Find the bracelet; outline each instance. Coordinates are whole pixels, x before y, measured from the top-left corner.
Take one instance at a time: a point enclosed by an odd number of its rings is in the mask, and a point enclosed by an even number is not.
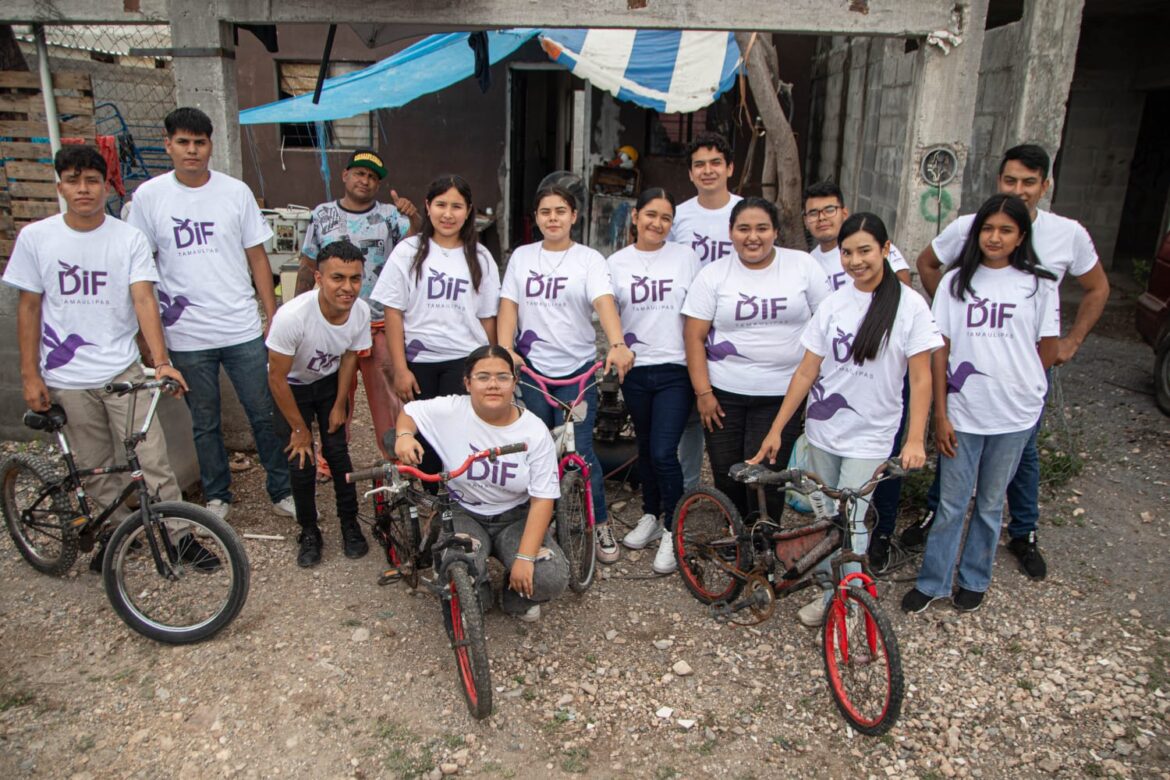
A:
[[[535,563],[537,559],[536,556],[530,555],[525,554],[517,552],[514,557],[515,559]]]
[[[167,361],[163,361],[155,363],[154,367],[156,370],[163,367],[173,367],[172,363],[168,359]]]
[[[396,439],[406,436],[415,436],[415,432],[411,431],[407,431],[396,434]]]
[[[624,347],[628,348],[628,345],[623,342],[616,342],[610,344],[611,349],[613,348]]]
[[[715,391],[712,389],[708,389],[708,390],[701,392],[695,394],[696,398],[704,396],[708,394],[711,394]]]

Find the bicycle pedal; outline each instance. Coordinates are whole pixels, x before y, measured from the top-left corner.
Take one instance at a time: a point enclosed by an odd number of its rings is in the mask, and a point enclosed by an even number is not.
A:
[[[383,572],[378,579],[378,585],[383,586],[400,581],[402,580],[404,576],[400,569],[392,568]]]
[[[709,604],[709,614],[711,618],[720,623],[725,623],[729,621],[732,615],[731,605],[725,601],[720,601]]]

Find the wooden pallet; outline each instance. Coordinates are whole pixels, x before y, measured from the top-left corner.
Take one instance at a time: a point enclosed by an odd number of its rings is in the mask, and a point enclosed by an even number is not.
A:
[[[48,132],[39,77],[35,72],[0,71],[0,140],[0,199],[0,264],[6,262],[19,231],[26,224],[59,212],[51,150],[47,142]],[[92,144],[95,138],[93,93],[89,73],[63,72],[52,75],[62,137],[79,137]]]

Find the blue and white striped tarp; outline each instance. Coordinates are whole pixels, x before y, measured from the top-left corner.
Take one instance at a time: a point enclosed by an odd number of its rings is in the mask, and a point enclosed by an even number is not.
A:
[[[544,30],[541,34],[541,43],[549,57],[592,85],[609,92],[619,99],[665,113],[694,111],[708,105],[734,84],[740,60],[740,53],[733,34],[724,32],[661,30],[581,29]]]

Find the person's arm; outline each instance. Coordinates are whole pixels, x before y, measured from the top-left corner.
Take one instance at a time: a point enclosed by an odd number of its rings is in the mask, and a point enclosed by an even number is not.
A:
[[[696,398],[696,402],[702,425],[711,432],[717,427],[722,428],[721,418],[725,415],[715,396],[709,377],[705,341],[711,327],[711,321],[695,319],[687,316],[684,325],[684,342],[688,372]]]
[[[497,317],[490,317],[488,318],[480,318],[479,320],[489,343],[493,345],[497,344]]]
[[[23,397],[27,407],[35,412],[43,412],[49,409],[50,403],[49,393],[40,371],[40,347],[42,335],[42,294],[20,290],[17,312],[17,325]]]
[[[1057,364],[1057,358],[1060,339],[1053,337],[1042,337],[1038,343],[1037,350],[1041,360],[1042,366],[1046,370]]]
[[[312,437],[307,424],[302,417],[287,380],[293,361],[293,356],[279,353],[269,348],[268,383],[274,402],[291,429],[289,444],[283,449],[288,455],[290,462],[295,459],[300,467],[313,463]]]
[[[901,283],[907,286],[911,286],[911,276],[909,270],[902,269],[895,272],[895,275]]]
[[[159,311],[159,307],[154,288],[154,283],[149,281],[141,281],[130,284],[130,293],[139,327],[140,336],[145,343],[156,377],[160,379],[170,378],[179,383],[180,389],[175,395],[181,395],[189,388],[181,374],[170,362],[168,358]]]
[[[392,307],[384,307],[385,325],[385,336],[392,366],[393,390],[403,402],[410,402],[420,391],[415,377],[408,367],[405,352],[405,343],[404,320],[402,311]]]
[[[395,427],[396,437],[394,444],[394,456],[405,465],[416,466],[420,463],[424,454],[424,449],[417,439],[418,428],[416,422],[404,409],[398,416]]]
[[[517,554],[535,558],[539,554],[553,514],[554,499],[531,497],[529,503],[529,510]],[[509,587],[520,595],[530,599],[533,591],[533,580],[534,562],[516,557],[509,572]]]
[[[928,244],[917,258],[916,265],[923,287],[929,296],[933,297],[942,278],[943,274],[942,264],[935,252],[932,245]]]
[[[518,306],[516,302],[508,298],[501,297],[499,304],[499,310],[496,320],[496,332],[498,344],[510,352],[517,366],[525,365],[524,359],[514,350],[514,341],[516,332],[518,315]]]
[[[396,191],[392,189],[390,193],[392,203],[399,212],[408,219],[411,227],[406,237],[415,235],[421,230],[422,218],[420,213],[411,200],[404,197],[400,197]],[[474,219],[474,215],[469,215],[468,219]]]
[[[777,455],[781,449],[781,434],[784,427],[800,409],[812,386],[818,378],[824,357],[806,349],[805,353],[792,378],[782,404],[756,455],[746,463],[757,464],[767,458],[769,464],[775,464]]]
[[[626,373],[634,366],[635,355],[625,343],[620,318],[613,294],[606,294],[597,297],[592,303],[599,316],[599,320],[609,346],[605,362],[604,370],[607,374],[612,368],[617,370],[619,381],[623,381]]]
[[[901,462],[904,469],[920,469],[925,463],[925,435],[931,400],[932,389],[931,352],[925,351],[910,356],[908,363],[910,394],[909,413],[905,439],[901,451]]]
[[[1072,359],[1087,336],[1099,319],[1109,298],[1110,288],[1107,276],[1099,262],[1086,273],[1076,277],[1084,292],[1083,297],[1078,306],[1074,322],[1067,334],[1058,340],[1056,353],[1053,365],[1062,365]]]
[[[315,285],[315,274],[317,266],[316,261],[309,258],[302,253],[299,256],[299,262],[295,288],[294,297],[313,289]]]
[[[268,328],[276,310],[276,302],[271,267],[263,243],[244,249],[255,289],[265,314],[265,320],[264,335],[267,336]]]
[[[358,354],[352,350],[347,350],[342,356],[338,371],[338,390],[335,401],[328,418],[328,432],[333,433],[344,425],[348,418],[348,394],[344,389],[352,386],[357,368]]]
[[[932,353],[932,374],[934,405],[934,413],[936,444],[940,453],[948,457],[954,457],[956,453],[957,441],[954,430],[947,416],[947,367],[949,356],[950,340],[944,336],[944,346]]]

